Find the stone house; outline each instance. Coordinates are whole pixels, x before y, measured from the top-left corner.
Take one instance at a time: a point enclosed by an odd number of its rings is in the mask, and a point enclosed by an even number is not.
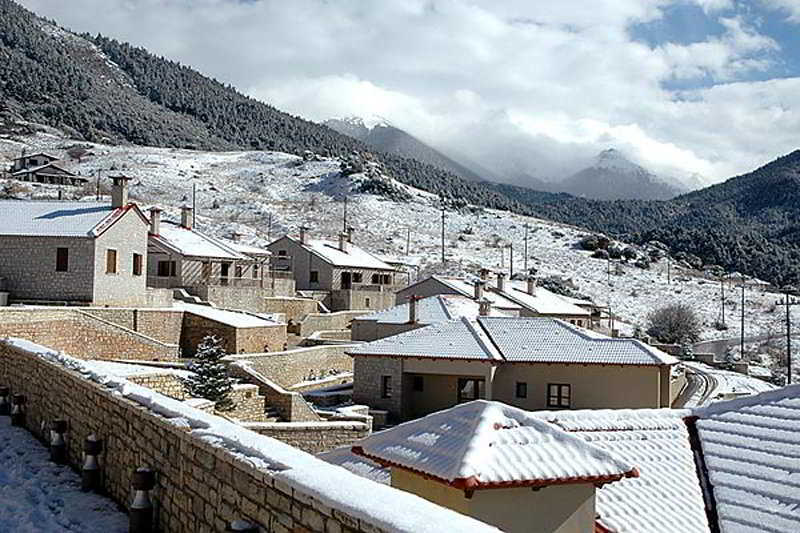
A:
[[[390,485],[477,519],[511,533],[535,532],[540,533],[595,532],[596,494],[600,487],[640,476],[638,470],[625,455],[612,453],[534,417],[530,413],[501,403],[476,400],[374,434],[359,441],[351,451],[390,470]]]
[[[88,182],[88,179],[78,176],[56,164],[58,158],[49,154],[43,152],[22,156],[13,160],[9,172],[11,178],[16,180],[37,183],[60,185],[80,186]]]
[[[42,152],[38,152],[31,154],[24,154],[19,157],[12,160],[12,164],[9,171],[11,174],[21,170],[42,166],[59,160],[58,157]]]
[[[351,234],[341,233],[337,243],[320,239],[311,239],[306,228],[301,228],[299,240],[287,235],[271,243],[268,247],[273,254],[276,269],[293,272],[297,291],[307,291],[319,297],[328,308],[335,311],[357,309],[384,309],[393,305],[395,300],[395,292],[406,276],[372,254],[352,243]]]
[[[679,360],[638,340],[612,338],[551,318],[511,318],[482,316],[475,319],[464,318],[442,322],[350,348],[345,352],[354,357],[354,378],[353,401],[388,411],[396,419],[415,418],[474,399],[498,400],[528,410],[670,407],[684,383],[678,378],[673,379],[671,369]]]
[[[591,329],[594,324],[591,309],[576,305],[572,299],[568,299],[539,286],[535,277],[530,277],[525,281],[508,281],[503,273],[497,273],[495,285],[488,284],[488,271],[483,270],[480,278],[468,279],[443,277],[434,275],[404,288],[396,293],[397,303],[404,303],[410,296],[425,297],[440,294],[452,294],[470,297],[477,301],[486,298],[493,308],[516,316],[527,317],[548,317],[561,319],[575,325]]]
[[[279,295],[294,295],[294,282],[285,275],[270,271],[270,251],[238,242],[215,238],[193,227],[193,213],[191,207],[183,206],[180,223],[162,220],[160,208],[154,207],[150,209],[150,226],[148,244],[147,286],[157,288],[184,289],[190,294],[223,307],[234,307],[256,312],[264,311],[262,302],[265,297]]]
[[[140,305],[146,302],[147,219],[135,204],[128,202],[128,178],[113,176],[112,203],[45,201],[0,201],[0,277],[11,301],[27,302],[63,302],[99,305]]]

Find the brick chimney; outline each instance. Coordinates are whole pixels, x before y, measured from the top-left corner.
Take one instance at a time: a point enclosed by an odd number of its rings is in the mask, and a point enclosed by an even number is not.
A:
[[[309,228],[306,226],[302,226],[299,228],[300,234],[300,243],[304,245],[308,245],[309,234],[308,236]]]
[[[537,287],[537,280],[536,276],[529,276],[527,279],[527,293],[530,295],[535,296]]]
[[[112,184],[112,208],[118,208],[125,207],[129,201],[129,182],[131,178],[124,176],[111,176]]]
[[[150,229],[149,233],[156,236],[160,234],[160,226],[162,209],[156,206],[154,206],[149,209],[150,215]]]
[[[408,300],[409,310],[409,323],[418,323],[418,303],[419,297],[415,295],[411,295]]]
[[[474,287],[474,299],[479,302],[484,297],[484,289],[485,281],[481,280],[476,280]]]
[[[505,274],[501,272],[500,272],[498,273],[497,274],[497,280],[496,287],[498,292],[504,292],[505,288]]]
[[[193,226],[193,208],[189,205],[183,205],[181,208],[181,227],[186,229],[191,230]]]
[[[348,233],[343,232],[339,234],[339,250],[346,253],[349,251],[350,242]]]
[[[479,315],[485,317],[491,315],[491,301],[486,298],[482,298],[479,302]]]

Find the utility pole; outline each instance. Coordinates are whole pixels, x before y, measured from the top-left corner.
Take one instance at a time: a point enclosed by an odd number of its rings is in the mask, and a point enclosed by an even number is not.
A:
[[[196,216],[197,212],[196,205],[196,183],[193,183],[192,194],[192,226],[196,228]]]
[[[347,220],[348,210],[347,212],[348,206],[348,198],[346,194],[345,194],[344,198],[343,219],[343,232],[347,232]]]
[[[610,254],[607,260],[607,282],[608,286],[611,286],[611,261]]]
[[[510,256],[509,263],[510,269],[509,280],[513,280],[514,270],[514,260],[513,247],[513,243],[512,241],[509,245],[510,251]]]
[[[722,275],[720,279],[721,285],[721,305],[722,323],[723,328],[725,325],[725,295],[724,274]]]
[[[740,344],[740,357],[743,358],[744,356],[745,330],[745,280],[742,275],[741,282],[741,321]]]
[[[445,252],[445,208],[442,204],[441,223],[441,252],[442,266],[446,265]]]
[[[409,226],[407,229],[406,249],[406,256],[408,256],[410,252],[410,236],[411,230]]]
[[[96,201],[99,202],[100,200],[100,172],[99,168],[96,172]]]
[[[667,257],[667,276],[668,284],[671,284],[671,258],[668,254]]]
[[[268,216],[268,240],[271,241],[271,234],[272,220],[273,216],[272,213],[269,213]]]
[[[790,306],[800,305],[800,301],[790,301],[790,287],[784,287],[785,295],[786,317],[786,339],[787,361],[787,385],[792,383],[792,364],[791,341],[791,321]]]
[[[529,224],[526,222],[524,226],[525,231],[524,238],[524,265],[525,275],[529,275],[528,262],[528,242],[529,228]]]

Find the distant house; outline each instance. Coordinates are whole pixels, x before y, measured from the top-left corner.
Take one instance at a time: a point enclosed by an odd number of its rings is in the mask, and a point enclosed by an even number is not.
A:
[[[54,185],[80,186],[88,182],[86,178],[76,175],[53,163],[48,163],[43,165],[19,170],[10,174],[11,178],[21,181]]]
[[[672,379],[671,370],[678,360],[637,340],[611,338],[552,318],[521,318],[479,317],[475,319],[450,320],[350,348],[345,352],[354,357],[354,402],[389,411],[392,416],[401,419],[415,418],[474,399],[498,400],[529,410],[556,408],[560,409],[669,407],[681,389],[682,382]]]
[[[447,294],[431,296],[426,298],[412,298],[405,302],[385,310],[354,318],[351,323],[351,338],[355,341],[372,341],[387,337],[440,322],[463,317],[475,318],[483,313],[487,316],[508,316],[503,312],[492,308],[488,300],[483,301],[483,306],[473,299],[460,295]]]
[[[501,403],[478,400],[463,404],[374,434],[360,441],[352,448],[353,452],[389,469],[391,485],[495,526],[509,533],[535,532],[540,533],[595,532],[596,507],[595,500],[597,489],[640,475],[627,454],[613,454],[534,417],[530,413]]]
[[[16,158],[12,161],[12,165],[9,172],[12,173],[22,170],[46,165],[59,160],[59,158],[55,156],[42,152],[37,152],[37,153],[26,155],[25,154],[20,157]]]
[[[494,309],[522,317],[549,317],[562,319],[574,325],[587,328],[592,328],[592,308],[577,305],[568,299],[537,285],[536,277],[531,277],[525,282],[507,281],[504,274],[498,273],[496,277],[496,283],[493,287],[487,283],[486,275],[481,279],[467,279],[432,276],[402,289],[397,292],[397,303],[403,303],[412,295],[424,297],[440,294],[455,294],[470,297],[477,301],[484,298],[488,299]]]
[[[300,239],[286,235],[267,246],[274,256],[276,268],[293,272],[297,290],[318,294],[326,306],[333,310],[362,309],[384,309],[394,304],[396,290],[407,276],[365,250],[353,244],[349,234],[340,234],[338,243],[319,239],[311,239],[306,228],[301,228]]]
[[[194,228],[192,207],[184,206],[181,211],[181,223],[161,220],[161,209],[155,207],[150,209],[150,226],[148,248],[147,282],[149,287],[186,289],[189,293],[221,306],[243,308],[253,311],[262,311],[260,302],[264,297],[278,294],[294,294],[294,286],[289,279],[282,278],[276,283],[276,277],[270,271],[270,250],[212,237]]]
[[[113,176],[112,203],[41,201],[0,201],[0,278],[12,301],[37,301],[76,302],[99,305],[140,305],[146,300],[147,219],[135,204],[128,202],[128,178]]]

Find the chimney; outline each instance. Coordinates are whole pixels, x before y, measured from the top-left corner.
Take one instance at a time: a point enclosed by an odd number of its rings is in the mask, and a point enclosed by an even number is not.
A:
[[[504,292],[505,286],[505,274],[501,272],[500,271],[497,275],[497,291],[500,292]]]
[[[112,208],[120,208],[125,207],[128,203],[129,189],[128,189],[130,178],[125,176],[116,176],[112,177]]]
[[[149,209],[150,215],[150,234],[158,236],[160,233],[160,225],[162,209],[156,206],[154,206]]]
[[[409,323],[418,323],[418,303],[419,297],[415,295],[411,295],[408,300],[409,310]]]
[[[488,278],[490,271],[488,268],[481,268],[479,271],[479,276],[481,280],[486,281],[488,280]]]
[[[309,228],[305,226],[301,226],[299,229],[300,233],[300,243],[304,245],[308,245],[308,232]]]
[[[474,285],[474,299],[477,301],[481,301],[483,298],[485,281],[481,280],[477,280]]]
[[[181,227],[190,230],[192,229],[193,212],[193,208],[189,205],[185,205],[181,207]]]
[[[491,302],[486,298],[482,298],[479,302],[479,315],[483,317],[489,316],[491,313]]]
[[[347,241],[348,243],[352,243],[353,241],[352,239],[354,231],[354,227],[352,226],[348,226],[347,229]]]
[[[239,232],[233,232],[231,236],[231,240],[234,242],[240,242],[242,237],[243,237],[243,233]]]
[[[350,243],[348,237],[349,234],[343,232],[339,234],[339,247],[340,251],[347,253],[349,251],[349,247]]]
[[[535,296],[536,292],[537,284],[537,280],[536,276],[529,276],[527,279],[527,293],[532,296]]]

